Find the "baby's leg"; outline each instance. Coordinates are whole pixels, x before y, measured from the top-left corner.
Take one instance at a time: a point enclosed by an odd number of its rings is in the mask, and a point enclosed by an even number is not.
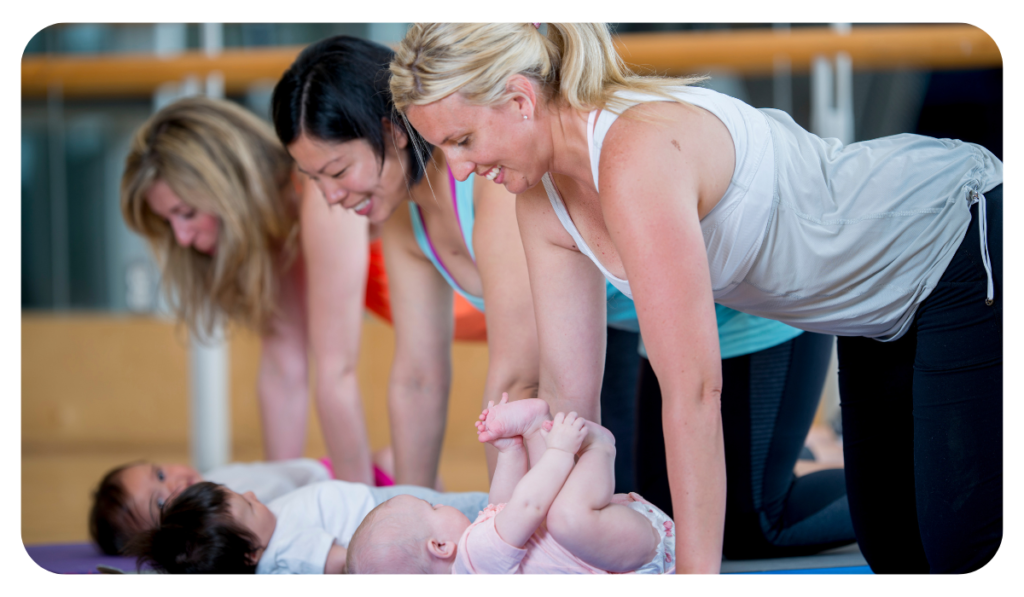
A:
[[[551,417],[547,403],[540,399],[524,399],[508,402],[507,393],[503,393],[501,401],[497,404],[490,402],[488,408],[484,409],[476,423],[479,442],[492,442],[498,439],[522,436],[531,464],[537,462],[547,446],[539,432],[543,421],[550,421]]]
[[[598,568],[613,572],[627,572],[637,569],[655,556],[660,537],[649,520],[631,508],[612,502],[614,481],[615,439],[607,429],[588,420],[587,424],[588,434],[579,452],[579,459],[552,505],[546,520],[548,530],[557,541],[577,557]]]

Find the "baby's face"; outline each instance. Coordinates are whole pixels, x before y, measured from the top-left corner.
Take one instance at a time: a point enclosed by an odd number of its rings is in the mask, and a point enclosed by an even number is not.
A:
[[[268,545],[276,527],[276,517],[267,506],[260,502],[250,490],[242,495],[226,489],[229,512],[233,520],[238,524],[246,528],[256,536],[258,544],[264,548]]]
[[[387,513],[392,514],[398,514],[410,521],[416,521],[412,524],[424,524],[438,538],[448,540],[457,540],[472,522],[460,511],[453,507],[445,505],[433,505],[425,500],[408,495],[399,495],[387,501]]]
[[[142,463],[124,469],[120,475],[120,482],[127,496],[128,507],[134,516],[142,525],[151,527],[157,525],[160,510],[166,502],[186,488],[203,480],[200,474],[190,466],[179,464],[162,465],[158,464]]]

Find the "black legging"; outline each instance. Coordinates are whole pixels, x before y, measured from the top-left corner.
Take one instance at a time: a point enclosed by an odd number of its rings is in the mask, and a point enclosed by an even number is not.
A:
[[[920,306],[911,329],[896,342],[884,343],[864,338],[839,338],[838,353],[846,474],[851,511],[861,551],[875,573],[970,572],[990,561],[1002,538],[1002,185],[987,193],[988,241],[995,287],[995,303],[986,306],[986,275],[981,261],[977,205],[972,208],[972,220],[965,237],[934,291]]]
[[[615,493],[624,493],[636,490],[635,471],[636,391],[640,357],[637,350],[639,339],[638,333],[608,327],[605,364],[600,400],[601,412],[601,424],[610,430],[616,438],[616,456],[614,464],[615,480]]]
[[[723,552],[728,559],[740,559],[804,555],[853,542],[855,538],[849,512],[843,470],[836,469],[819,471],[799,478],[792,472],[817,410],[830,357],[832,336],[804,333],[786,343],[748,355],[723,360],[722,418],[728,488]],[[637,472],[639,493],[671,515],[672,507],[668,483],[662,427],[660,387],[648,360],[642,359],[638,395]]]

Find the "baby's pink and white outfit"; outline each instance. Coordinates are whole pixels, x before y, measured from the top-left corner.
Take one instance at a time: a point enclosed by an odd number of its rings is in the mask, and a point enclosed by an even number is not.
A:
[[[571,553],[551,536],[544,523],[537,529],[522,549],[506,543],[497,533],[494,522],[496,514],[504,508],[505,504],[487,506],[460,537],[452,574],[608,574],[608,572],[590,565]],[[661,538],[654,559],[632,572],[639,574],[670,574],[675,572],[675,536],[673,522],[664,512],[635,493],[630,493],[628,497],[618,497],[612,501],[631,508],[648,518]]]

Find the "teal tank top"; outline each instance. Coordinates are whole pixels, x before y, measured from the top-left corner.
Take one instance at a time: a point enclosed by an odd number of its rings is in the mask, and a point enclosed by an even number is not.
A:
[[[480,311],[484,311],[484,298],[469,293],[460,287],[442,262],[431,241],[418,205],[410,201],[409,205],[414,235],[419,247],[450,286]],[[456,181],[449,169],[448,174],[454,210],[457,217],[462,235],[471,257],[475,262],[475,253],[472,241],[475,212],[473,200],[473,181],[475,175],[471,175],[463,182]],[[634,302],[606,281],[607,315],[609,327],[637,332],[639,328]]]
[[[744,313],[716,304],[715,307],[720,346],[721,359],[726,359],[750,354],[776,346],[799,336],[803,331],[774,320],[762,318]],[[643,357],[648,357],[641,337],[639,352]]]

